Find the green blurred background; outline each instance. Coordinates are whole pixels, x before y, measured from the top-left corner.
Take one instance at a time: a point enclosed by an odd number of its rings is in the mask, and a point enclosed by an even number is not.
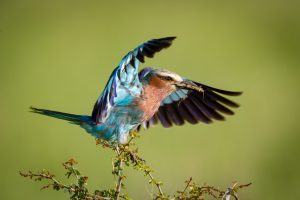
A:
[[[147,65],[167,68],[189,78],[220,88],[245,91],[243,96],[234,99],[242,104],[233,117],[228,117],[226,122],[217,122],[210,125],[201,124],[165,129],[159,126],[143,132],[143,136],[138,141],[140,151],[144,157],[155,170],[154,175],[164,182],[166,192],[173,193],[178,189],[183,188],[184,180],[191,176],[199,183],[206,183],[225,188],[234,180],[242,183],[253,182],[253,185],[240,193],[241,199],[300,199],[300,134],[299,116],[300,52],[300,1],[124,1],[74,0],[70,1],[12,0],[0,0],[0,110],[0,152],[1,158],[0,173],[0,199],[66,199],[67,194],[50,191],[39,191],[40,184],[28,181],[18,175],[19,170],[47,168],[61,177],[64,172],[60,164],[72,156],[79,161],[81,171],[89,177],[89,189],[105,189],[113,186],[113,179],[110,173],[112,153],[95,145],[95,140],[79,128],[62,121],[32,114],[27,111],[30,105],[79,114],[89,114],[108,77],[123,55],[140,43],[152,38],[167,36],[179,36],[172,47],[160,53],[153,59],[147,59]],[[129,195],[137,199],[149,199],[152,189],[142,175],[128,169],[127,187]]]

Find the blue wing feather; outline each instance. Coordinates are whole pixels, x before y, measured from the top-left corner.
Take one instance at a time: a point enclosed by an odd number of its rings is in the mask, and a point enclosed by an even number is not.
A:
[[[170,46],[172,42],[176,37],[165,37],[167,38],[154,39],[144,43],[136,48],[132,51],[125,55],[121,61],[118,66],[112,73],[109,79],[105,88],[95,104],[92,114],[93,121],[97,123],[102,122],[105,120],[109,112],[110,108],[118,104],[125,104],[131,101],[133,97],[140,94],[142,89],[138,74],[138,69],[140,62],[144,63],[144,57],[153,57],[155,53],[161,50]]]

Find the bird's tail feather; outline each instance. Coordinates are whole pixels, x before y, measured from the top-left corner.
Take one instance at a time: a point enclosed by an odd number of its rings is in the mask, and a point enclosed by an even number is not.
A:
[[[84,122],[89,122],[91,120],[90,116],[80,115],[78,115],[66,113],[55,111],[45,109],[41,109],[33,107],[30,107],[30,110],[31,112],[40,114],[52,117],[65,120],[75,124],[80,124]]]

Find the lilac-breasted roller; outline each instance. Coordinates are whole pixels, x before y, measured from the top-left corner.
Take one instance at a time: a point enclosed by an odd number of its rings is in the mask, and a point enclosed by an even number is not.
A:
[[[104,89],[95,104],[91,116],[87,115],[78,115],[31,107],[32,112],[41,114],[65,120],[80,126],[93,136],[97,138],[101,138],[113,143],[123,144],[127,143],[130,131],[139,131],[141,127],[147,128],[159,122],[166,128],[176,125],[180,126],[186,122],[194,124],[199,122],[210,123],[214,120],[224,120],[223,114],[231,115],[235,113],[227,107],[235,108],[239,105],[221,95],[236,96],[242,93],[218,89],[182,77],[175,73],[162,69],[156,69],[147,67],[139,72],[138,69],[140,62],[144,62],[144,57],[153,57],[155,53],[170,46],[175,38],[174,36],[151,40],[142,44],[127,54],[113,71]]]

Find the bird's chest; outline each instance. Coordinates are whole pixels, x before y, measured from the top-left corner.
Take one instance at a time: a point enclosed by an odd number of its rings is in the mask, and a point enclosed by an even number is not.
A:
[[[145,87],[143,92],[142,97],[138,105],[139,107],[143,112],[142,122],[148,120],[156,113],[160,106],[162,101],[170,94],[170,90],[167,88],[159,88],[149,85]]]

